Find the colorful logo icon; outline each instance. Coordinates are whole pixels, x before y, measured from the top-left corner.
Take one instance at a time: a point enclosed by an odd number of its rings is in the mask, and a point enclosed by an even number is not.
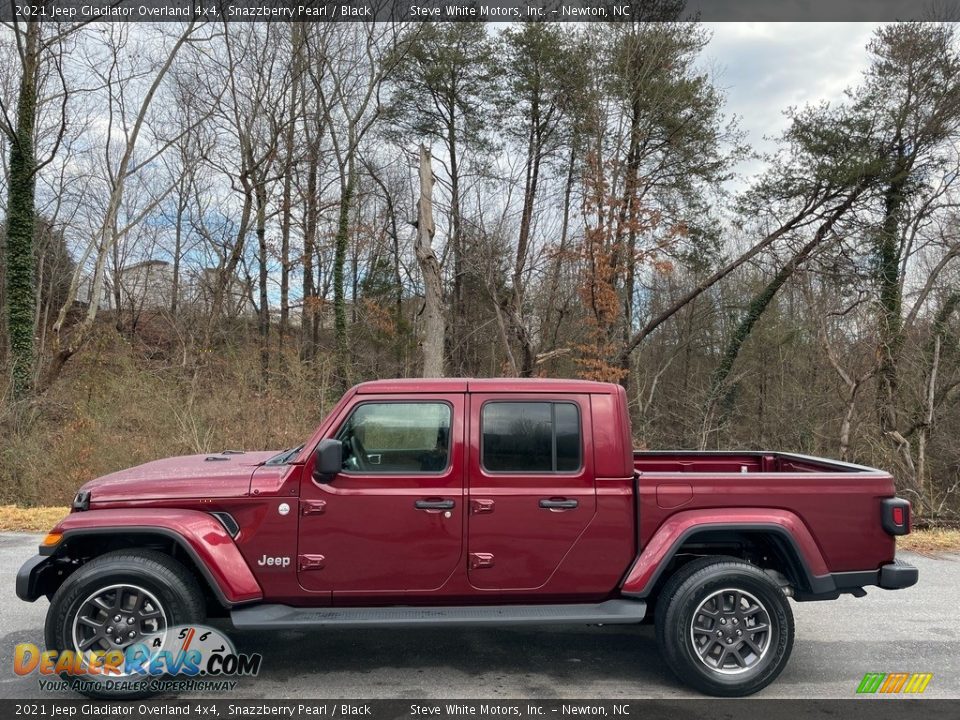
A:
[[[932,679],[932,673],[866,673],[856,690],[856,694],[873,694],[877,693],[892,694],[902,693],[907,694],[918,694],[923,693]]]

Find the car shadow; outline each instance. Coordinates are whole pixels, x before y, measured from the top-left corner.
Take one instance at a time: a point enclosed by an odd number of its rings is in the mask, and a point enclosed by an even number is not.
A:
[[[262,677],[283,681],[304,675],[322,676],[341,673],[358,674],[436,671],[438,676],[453,670],[469,677],[508,675],[522,683],[525,695],[556,696],[557,687],[582,688],[597,682],[614,686],[619,696],[642,695],[653,685],[683,693],[680,684],[665,667],[658,652],[652,626],[480,628],[364,629],[327,629],[320,631],[239,631],[226,624],[222,625],[241,652],[260,652],[263,656]],[[475,691],[482,694],[490,688],[476,687]]]

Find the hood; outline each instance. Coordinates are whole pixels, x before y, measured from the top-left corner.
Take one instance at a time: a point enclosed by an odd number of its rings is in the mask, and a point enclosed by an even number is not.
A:
[[[161,459],[109,474],[93,480],[82,486],[81,491],[90,491],[92,503],[122,501],[191,498],[214,498],[235,497],[248,494],[251,477],[255,469],[279,451],[253,452],[191,455]]]

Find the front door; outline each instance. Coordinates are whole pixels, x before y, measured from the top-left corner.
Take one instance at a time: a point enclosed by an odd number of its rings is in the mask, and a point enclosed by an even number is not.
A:
[[[301,586],[311,591],[332,591],[335,596],[367,596],[439,589],[460,566],[464,509],[463,466],[464,395],[425,396],[421,395],[356,396],[355,401],[344,409],[330,436],[343,444],[343,470],[327,482],[319,483],[308,474],[313,463],[308,463],[301,493],[299,526],[298,575]]]
[[[473,587],[485,590],[530,590],[544,587],[596,513],[595,487],[590,438],[590,404],[588,395],[558,396],[474,394],[470,396],[471,455],[469,459],[468,577]]]

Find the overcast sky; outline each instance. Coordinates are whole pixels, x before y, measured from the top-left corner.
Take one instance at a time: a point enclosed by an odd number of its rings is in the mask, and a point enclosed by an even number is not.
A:
[[[747,132],[747,141],[757,151],[772,150],[772,144],[764,141],[764,136],[775,137],[786,127],[783,110],[791,106],[800,106],[825,100],[840,100],[845,88],[855,83],[867,63],[866,45],[877,23],[704,23],[714,37],[704,52],[703,61],[711,69],[727,96],[727,113],[739,116],[741,128]],[[738,171],[749,176],[761,168],[757,163],[747,162]]]

